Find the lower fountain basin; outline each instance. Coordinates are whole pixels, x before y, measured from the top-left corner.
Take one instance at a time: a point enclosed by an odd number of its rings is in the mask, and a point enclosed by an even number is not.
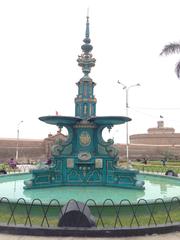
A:
[[[138,180],[144,180],[145,184],[145,190],[128,189],[124,189],[116,187],[100,186],[61,186],[49,188],[35,189],[29,189],[27,190],[23,189],[24,185],[24,181],[31,178],[31,174],[27,173],[25,174],[13,174],[0,176],[0,198],[6,197],[10,202],[17,202],[17,200],[21,198],[25,199],[26,203],[31,203],[35,199],[40,199],[43,204],[47,205],[53,199],[57,199],[62,206],[70,200],[70,199],[74,199],[78,201],[85,202],[90,199],[93,199],[97,205],[101,206],[106,199],[111,199],[115,204],[119,204],[122,200],[126,199],[133,204],[137,203],[140,199],[144,199],[148,202],[152,202],[156,199],[160,198],[167,202],[174,197],[180,197],[180,179],[175,177],[164,176],[147,174],[138,174],[137,177]]]

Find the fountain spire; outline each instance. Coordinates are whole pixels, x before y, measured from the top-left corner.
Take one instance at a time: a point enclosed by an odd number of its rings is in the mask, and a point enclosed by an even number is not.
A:
[[[85,37],[83,41],[84,43],[81,47],[82,51],[83,51],[81,55],[79,55],[77,60],[78,64],[82,69],[82,71],[84,75],[77,84],[78,88],[78,94],[76,98],[75,99],[75,116],[84,119],[88,119],[88,118],[96,116],[96,103],[97,101],[93,94],[93,90],[95,85],[96,85],[89,76],[90,71],[91,73],[91,68],[95,66],[96,59],[95,59],[91,53],[93,46],[89,43],[91,43],[90,37],[89,18],[88,13],[86,19],[86,24]]]
[[[87,9],[87,15],[86,19],[87,17],[86,28],[86,34],[85,35],[88,40],[89,38],[89,9]]]

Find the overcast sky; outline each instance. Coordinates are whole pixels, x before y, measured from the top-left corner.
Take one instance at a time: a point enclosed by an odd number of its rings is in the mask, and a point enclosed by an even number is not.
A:
[[[65,116],[74,116],[74,99],[77,94],[77,88],[75,84],[83,75],[81,69],[77,64],[77,58],[81,51],[81,47],[85,32],[86,14],[88,7],[90,18],[90,35],[93,47],[93,55],[96,59],[96,64],[90,75],[97,84],[95,88],[95,95],[97,99],[97,116],[120,115],[125,117],[125,91],[117,84],[118,80],[129,86],[140,82],[141,86],[129,89],[129,117],[133,118],[129,125],[129,134],[146,133],[148,128],[157,126],[160,114],[164,117],[165,126],[175,128],[176,132],[180,132],[180,82],[174,73],[175,63],[180,59],[180,55],[174,55],[166,57],[159,56],[164,45],[170,42],[178,42],[180,38],[180,0],[174,0],[81,0],[33,0],[29,1],[23,0],[0,0],[0,97],[0,137],[16,138],[18,124],[21,120],[25,121],[20,125],[20,138],[45,138],[50,133],[55,133],[58,128],[41,122],[38,118],[42,116],[55,115],[56,111]],[[113,135],[116,142],[125,142],[125,125],[120,125],[112,130],[111,136]]]

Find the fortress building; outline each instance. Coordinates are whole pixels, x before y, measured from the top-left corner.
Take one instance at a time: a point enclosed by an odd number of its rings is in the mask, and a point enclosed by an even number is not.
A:
[[[160,145],[180,145],[180,133],[175,133],[175,129],[170,127],[164,127],[164,122],[162,121],[158,121],[157,123],[157,127],[151,128],[150,127],[147,131],[148,133],[143,134],[139,134],[131,135],[130,138],[130,143],[133,144],[141,144]]]
[[[157,123],[157,127],[149,128],[146,133],[140,134],[135,134],[130,136],[129,153],[129,158],[132,160],[142,159],[146,158],[150,160],[160,160],[166,157],[166,158],[174,160],[180,160],[180,133],[176,133],[174,128],[170,127],[165,127],[164,125],[164,121],[158,121]],[[126,159],[126,144],[117,144],[120,150],[121,155],[120,157],[124,159]]]

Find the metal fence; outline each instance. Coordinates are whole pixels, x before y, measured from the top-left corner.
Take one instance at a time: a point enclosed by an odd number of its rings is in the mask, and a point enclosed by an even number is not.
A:
[[[90,199],[84,203],[84,204],[90,208],[91,213],[94,217],[97,228],[118,228],[129,227],[154,226],[178,223],[180,222],[180,199],[174,196],[169,202],[165,202],[163,199],[159,198],[150,203],[144,199],[140,199],[136,204],[132,204],[128,199],[121,200],[119,204],[115,204],[111,199],[107,199],[103,202],[101,206],[97,205],[93,199]],[[44,205],[40,199],[34,199],[31,203],[27,203],[25,199],[21,198],[15,202],[11,202],[8,198],[2,197],[0,200],[0,224],[12,225],[16,225],[20,224],[26,226],[33,227],[31,226],[50,227],[56,227],[59,220],[59,216],[62,215],[62,205],[60,201],[56,199],[52,199],[47,205]],[[80,219],[76,219],[77,226]]]
[[[133,168],[143,172],[155,173],[162,174],[164,175],[167,171],[172,170],[176,175],[180,174],[180,167],[178,166],[159,166],[143,165],[133,165]]]
[[[0,170],[0,174],[4,174],[8,173],[6,174],[21,173],[25,173],[30,171],[30,170],[39,168],[39,167],[43,165],[37,164],[33,164],[35,165],[29,164],[24,164],[22,165],[17,165],[17,166],[13,168],[7,165],[4,166],[6,167],[1,167]]]
[[[172,170],[176,175],[180,174],[180,166],[174,166],[166,165],[168,166],[163,166],[140,164],[132,164],[133,168],[143,172],[155,173],[162,174],[164,175],[168,170]],[[43,166],[47,166],[43,163],[35,164],[34,165],[30,164],[18,165],[14,168],[9,167],[5,166],[7,167],[3,170],[6,170],[7,173],[23,173],[28,172],[33,169],[39,168]],[[0,170],[2,170],[1,168]],[[2,173],[3,175],[3,172]]]

